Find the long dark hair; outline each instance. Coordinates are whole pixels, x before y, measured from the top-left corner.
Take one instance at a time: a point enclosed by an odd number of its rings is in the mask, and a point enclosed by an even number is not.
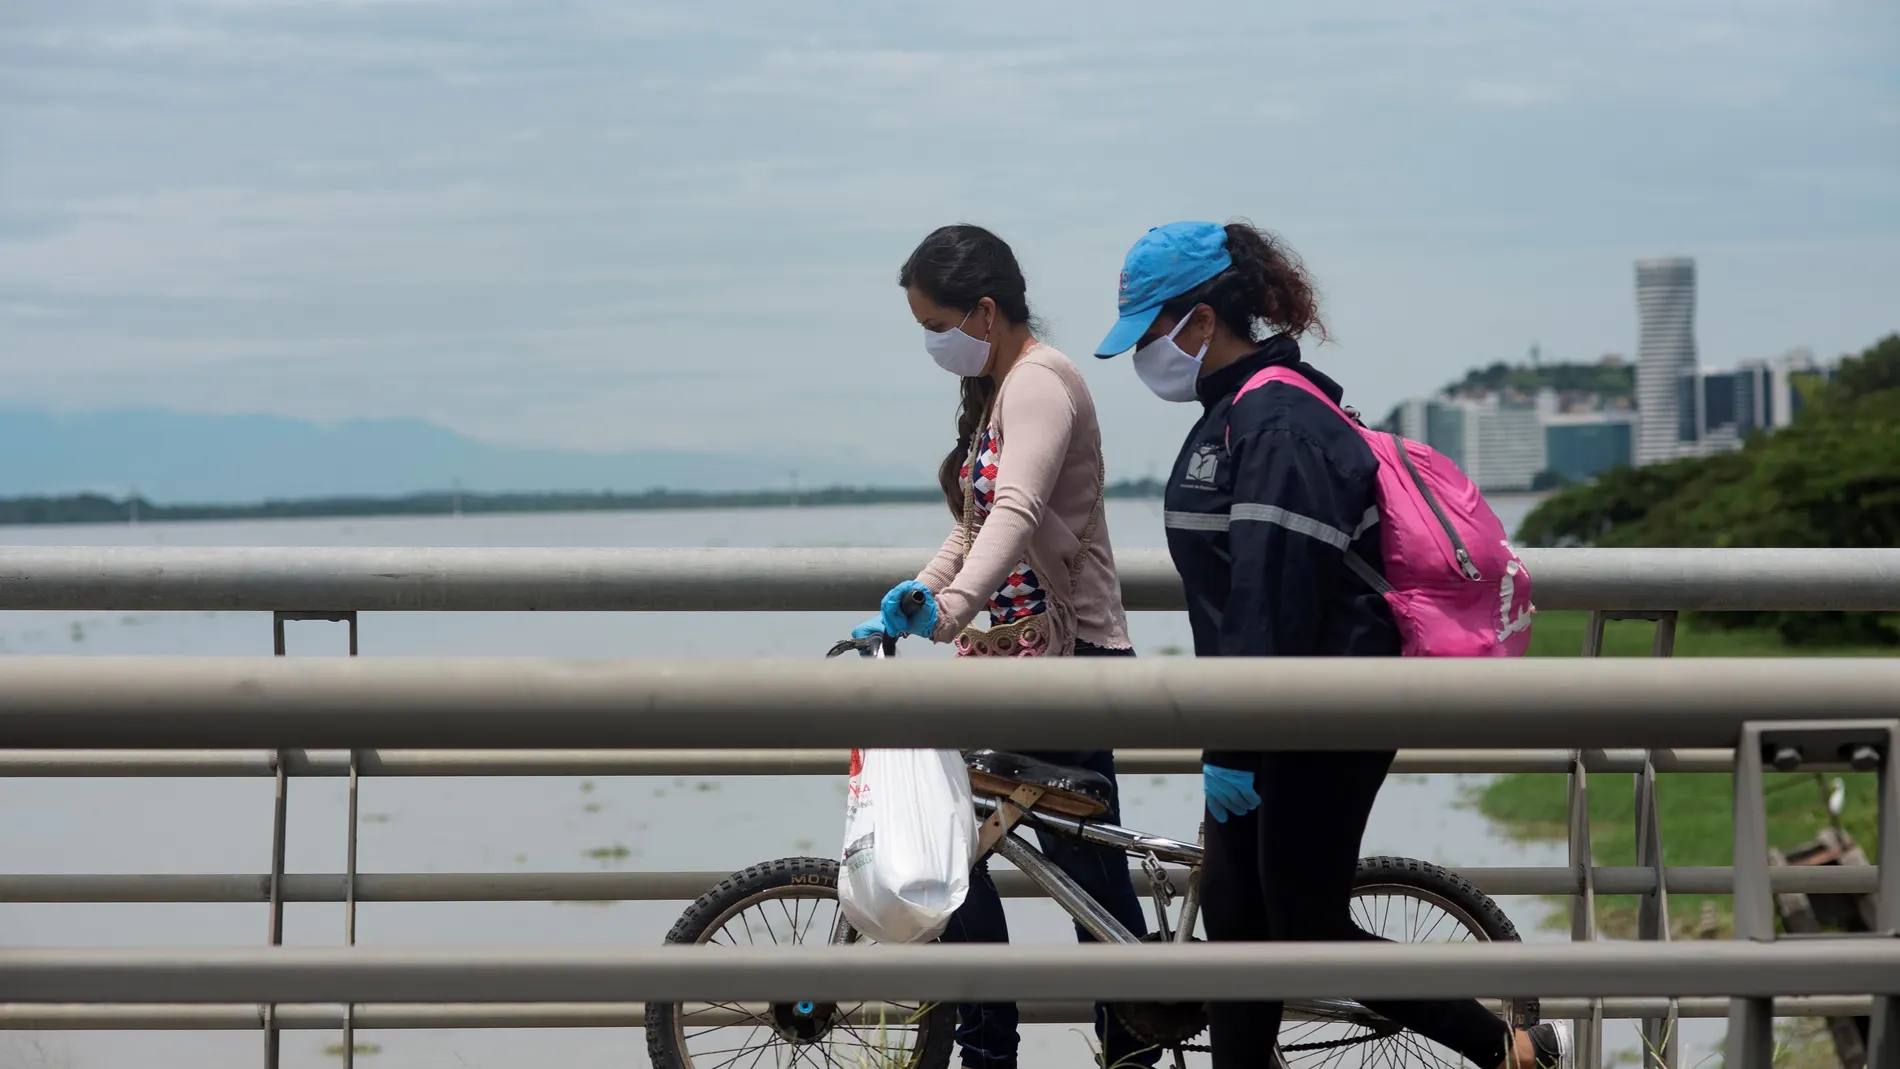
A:
[[[980,226],[961,224],[942,227],[927,236],[899,269],[898,284],[904,288],[915,287],[933,303],[962,312],[972,311],[983,297],[991,298],[1005,322],[1037,328],[1026,299],[1026,283],[1018,262],[1007,242]],[[963,377],[956,423],[958,440],[939,465],[939,482],[952,513],[961,515],[962,497],[959,474],[981,420],[999,386],[990,376]]]
[[[1297,255],[1276,236],[1242,220],[1225,225],[1226,245],[1233,264],[1214,278],[1190,291],[1163,303],[1161,312],[1177,319],[1202,303],[1209,306],[1222,324],[1238,337],[1255,341],[1279,332],[1295,338],[1310,334],[1324,341],[1329,336],[1319,313],[1316,288]]]

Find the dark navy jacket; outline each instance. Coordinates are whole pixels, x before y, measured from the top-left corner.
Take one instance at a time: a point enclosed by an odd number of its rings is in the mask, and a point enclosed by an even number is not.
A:
[[[1375,484],[1377,461],[1355,428],[1318,399],[1293,386],[1276,383],[1257,388],[1235,403],[1235,393],[1258,371],[1274,364],[1293,368],[1338,402],[1344,393],[1331,379],[1301,360],[1296,341],[1276,335],[1253,354],[1200,380],[1197,393],[1206,410],[1185,441],[1165,491],[1165,518],[1170,554],[1184,584],[1197,656],[1398,656],[1400,638],[1383,598],[1344,562],[1347,549],[1382,572]],[[1251,763],[1242,755],[1209,752],[1208,762],[1247,769]]]

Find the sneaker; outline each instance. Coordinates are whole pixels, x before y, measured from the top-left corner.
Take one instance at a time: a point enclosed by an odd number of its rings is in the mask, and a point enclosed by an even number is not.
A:
[[[1546,1021],[1535,1025],[1526,1030],[1536,1054],[1536,1069],[1576,1069],[1576,1062],[1571,1023],[1567,1021]]]

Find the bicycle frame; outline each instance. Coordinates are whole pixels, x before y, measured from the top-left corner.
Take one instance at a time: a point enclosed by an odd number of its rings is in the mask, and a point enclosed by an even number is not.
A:
[[[1179,925],[1170,933],[1166,908],[1171,893],[1156,887],[1154,895],[1158,931],[1168,940],[1185,943],[1191,939],[1199,908],[1199,878],[1204,852],[1203,847],[1110,824],[1091,822],[1033,810],[1021,817],[1021,824],[1037,824],[1051,831],[1145,860],[1152,880],[1157,877],[1160,864],[1166,862],[1189,866],[1188,889],[1184,898]],[[1097,940],[1104,942],[1129,943],[1140,941],[1039,850],[1014,836],[1004,835],[994,850],[1029,878]],[[1372,1014],[1355,1000],[1329,999],[1288,1000],[1284,1007],[1288,1019],[1302,1019],[1317,1013],[1330,1018],[1351,1014]],[[981,796],[973,800],[978,819],[989,817],[1001,803],[995,797]]]

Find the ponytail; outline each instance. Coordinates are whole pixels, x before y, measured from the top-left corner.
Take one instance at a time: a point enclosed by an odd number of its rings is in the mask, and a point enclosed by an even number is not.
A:
[[[1276,236],[1243,220],[1225,225],[1226,243],[1232,265],[1208,282],[1162,304],[1161,312],[1178,319],[1198,305],[1207,304],[1222,324],[1235,336],[1255,342],[1277,333],[1296,338],[1309,334],[1323,341],[1330,336],[1319,314],[1317,290],[1297,255]]]

